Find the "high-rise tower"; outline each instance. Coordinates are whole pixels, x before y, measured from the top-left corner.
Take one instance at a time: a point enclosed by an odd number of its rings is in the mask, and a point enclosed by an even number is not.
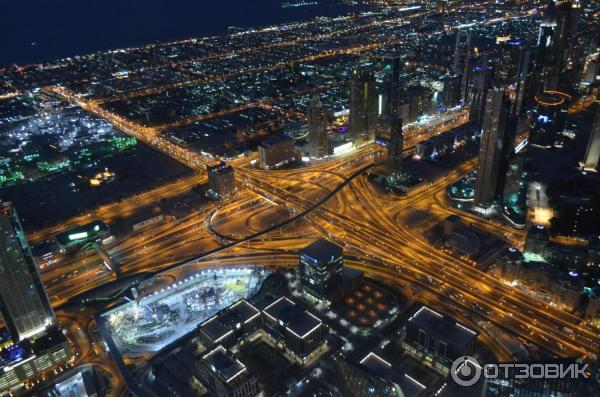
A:
[[[376,127],[378,122],[377,111],[377,99],[375,85],[375,80],[372,73],[365,71],[354,71],[351,81],[350,128],[349,140],[358,146],[374,140]]]
[[[383,61],[384,71],[383,80],[385,104],[385,113],[389,115],[397,114],[399,105],[400,85],[400,71],[401,65],[400,58],[396,56],[386,56]]]
[[[458,31],[456,39],[453,68],[453,73],[460,76],[461,80],[460,99],[465,103],[467,99],[471,76],[471,68],[472,48],[471,50],[472,33],[467,31]]]
[[[524,47],[520,49],[518,66],[517,69],[517,82],[515,99],[513,108],[511,113],[519,117],[533,106],[533,100],[534,96],[537,92],[537,86],[539,83],[536,77],[536,71],[538,66],[536,64],[536,52],[535,48],[530,48]]]
[[[9,203],[0,205],[0,311],[11,336],[15,342],[42,333],[55,321],[54,314],[40,278],[39,273],[15,209]]]
[[[390,142],[387,151],[387,159],[386,168],[388,177],[397,178],[402,173],[403,151],[403,143],[402,120],[399,116],[396,115],[392,117],[390,132]]]
[[[315,94],[307,110],[308,132],[309,156],[315,158],[322,158],[328,155],[329,147],[327,132],[328,121],[327,114],[325,110],[318,94]]]
[[[491,204],[498,197],[503,179],[500,174],[502,171],[502,164],[505,163],[503,157],[506,151],[505,144],[505,140],[508,106],[507,98],[503,89],[493,88],[488,91],[486,100],[479,154],[479,160],[474,201],[476,205],[487,204]]]
[[[600,158],[600,107],[597,106],[597,115],[594,122],[590,135],[584,159],[583,165],[585,170],[598,171],[598,167]]]
[[[469,118],[474,122],[478,131],[481,128],[486,100],[487,91],[491,88],[492,82],[493,70],[488,63],[487,59],[483,59],[479,65],[472,70],[472,79],[469,96],[470,112]]]

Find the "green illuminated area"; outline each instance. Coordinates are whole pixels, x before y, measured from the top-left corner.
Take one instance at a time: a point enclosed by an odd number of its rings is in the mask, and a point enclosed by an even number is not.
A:
[[[0,187],[35,181],[56,173],[77,173],[82,182],[91,177],[86,174],[105,171],[100,165],[101,161],[112,157],[116,154],[133,148],[138,144],[135,138],[123,135],[105,121],[88,114],[80,109],[74,108],[39,112],[31,115],[29,104],[30,98],[24,97],[22,106],[22,117],[5,118],[0,126],[0,131],[8,138],[0,142],[2,152],[7,154],[0,161]],[[8,103],[0,102],[0,107],[5,106],[15,107],[15,97]]]

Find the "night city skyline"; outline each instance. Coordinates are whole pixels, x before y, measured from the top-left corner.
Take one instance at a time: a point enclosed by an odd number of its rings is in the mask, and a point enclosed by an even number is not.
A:
[[[80,396],[355,397],[576,397],[600,394],[600,0],[273,0],[175,3],[162,0],[131,2],[62,0],[52,4],[11,4],[0,57],[0,396],[71,397]]]

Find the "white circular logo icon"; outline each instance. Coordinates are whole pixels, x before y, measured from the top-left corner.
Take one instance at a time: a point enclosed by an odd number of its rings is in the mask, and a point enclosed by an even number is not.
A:
[[[469,356],[463,356],[456,359],[451,366],[451,376],[456,384],[467,387],[471,386],[478,382],[482,374],[482,368],[478,361],[474,358]]]

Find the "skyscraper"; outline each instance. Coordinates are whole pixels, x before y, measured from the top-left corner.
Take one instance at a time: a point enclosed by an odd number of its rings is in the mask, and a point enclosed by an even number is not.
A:
[[[451,74],[442,77],[443,84],[442,99],[442,104],[447,108],[454,108],[458,103],[460,99],[460,76]]]
[[[554,2],[550,2],[545,10],[538,37],[538,61],[541,66],[541,70],[540,80],[543,82],[538,89],[537,95],[542,87],[544,91],[559,89],[571,83],[567,79],[560,78],[571,63],[574,52],[576,40],[574,32],[577,23],[578,9],[573,7],[572,1],[562,1],[556,7]]]
[[[505,140],[508,105],[506,96],[503,89],[493,88],[488,91],[486,100],[479,154],[479,160],[474,201],[476,205],[487,204],[492,204],[497,197],[499,192],[499,186],[503,179],[500,175],[504,161],[502,157],[505,153]]]
[[[519,60],[517,70],[517,76],[516,97],[514,102],[514,106],[511,113],[518,116],[521,115],[533,106],[533,98],[537,91],[536,86],[538,82],[536,78],[536,53],[535,48],[530,48],[524,47],[520,49],[519,56]]]
[[[358,146],[373,140],[375,136],[375,132],[378,120],[377,115],[377,100],[375,84],[375,80],[372,73],[365,71],[357,71],[355,70],[351,79],[350,130],[348,139]]]
[[[478,131],[481,127],[483,119],[484,108],[486,101],[487,92],[491,88],[492,80],[493,70],[489,65],[487,59],[483,59],[481,63],[472,70],[472,78],[469,96],[470,112],[470,119],[475,122]]]
[[[10,335],[14,341],[19,341],[44,332],[55,321],[54,314],[40,278],[37,267],[35,263],[15,209],[9,204],[5,203],[0,206],[0,311]]]
[[[453,74],[460,76],[461,81],[460,98],[464,103],[467,100],[468,90],[470,84],[471,72],[471,66],[472,48],[471,50],[472,33],[467,31],[459,31],[457,34],[456,39],[453,68]]]
[[[322,158],[328,155],[329,149],[329,145],[327,133],[327,129],[328,123],[327,114],[325,110],[318,94],[315,94],[307,110],[308,132],[309,156],[315,158]]]
[[[400,71],[401,65],[400,58],[396,56],[386,56],[383,61],[384,67],[384,73],[383,80],[385,104],[385,113],[388,115],[396,114],[398,112],[400,84]]]
[[[398,177],[402,173],[403,151],[402,119],[396,115],[392,117],[390,132],[390,142],[387,151],[387,161],[386,168],[388,177],[393,179]]]
[[[598,166],[600,158],[600,108],[597,106],[597,113],[590,135],[584,159],[584,163],[583,165],[585,170],[598,171]]]

